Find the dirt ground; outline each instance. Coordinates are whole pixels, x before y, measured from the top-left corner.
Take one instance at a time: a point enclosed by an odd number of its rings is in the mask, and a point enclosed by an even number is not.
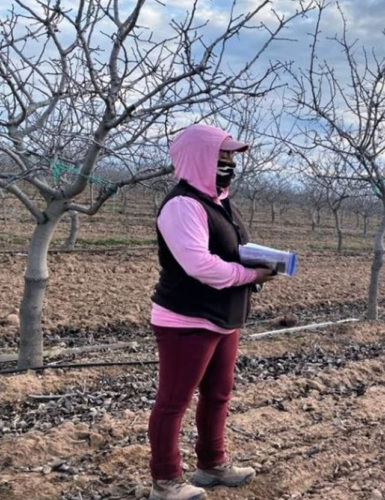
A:
[[[240,489],[215,488],[208,493],[211,499],[248,500],[385,500],[385,337],[384,300],[380,301],[380,321],[366,322],[364,317],[371,260],[368,241],[362,241],[358,230],[351,228],[346,240],[348,249],[341,255],[335,254],[333,230],[326,226],[313,235],[299,219],[296,225],[281,221],[273,227],[264,219],[258,219],[253,238],[263,243],[297,251],[299,258],[299,272],[291,279],[280,277],[253,298],[252,312],[241,338],[234,390],[227,426],[228,449],[235,462],[255,467],[258,475],[251,484]],[[43,318],[47,363],[133,362],[137,364],[117,366],[93,366],[80,369],[54,368],[39,372],[0,375],[0,500],[87,500],[147,498],[151,482],[148,471],[149,450],[146,424],[155,398],[157,376],[156,349],[149,327],[150,296],[158,275],[158,270],[151,214],[143,224],[143,213],[138,209],[136,215],[116,217],[116,226],[107,228],[102,218],[93,222],[84,222],[81,233],[83,252],[49,254],[51,278]],[[28,225],[13,225],[9,232],[13,243],[4,241],[2,250],[13,249],[14,253],[0,253],[0,369],[12,369],[18,340],[17,314],[21,296],[26,258],[22,238]],[[184,420],[181,443],[185,475],[188,479],[195,467],[194,401]],[[352,318],[358,320],[295,333],[282,333],[258,340],[251,335],[277,329]],[[101,249],[100,242],[108,238],[116,243]],[[59,230],[54,247],[58,246],[65,228]],[[385,289],[381,285],[381,297],[385,297]]]

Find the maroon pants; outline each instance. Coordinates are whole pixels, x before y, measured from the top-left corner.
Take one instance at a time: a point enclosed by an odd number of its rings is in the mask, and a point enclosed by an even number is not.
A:
[[[159,371],[159,386],[155,404],[149,422],[149,435],[152,455],[150,464],[153,480],[168,480],[178,478],[182,472],[178,441],[183,416],[193,396],[195,389],[199,387],[199,398],[196,417],[198,436],[196,447],[199,468],[206,469],[222,463],[226,460],[225,447],[225,425],[228,404],[233,385],[234,373],[239,336],[239,331],[229,334],[221,334],[201,329],[170,328],[153,326],[157,342],[160,362]]]

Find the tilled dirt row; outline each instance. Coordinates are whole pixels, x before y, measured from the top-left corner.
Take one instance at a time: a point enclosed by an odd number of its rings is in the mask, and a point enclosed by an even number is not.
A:
[[[331,497],[343,500],[351,499],[382,498],[384,479],[384,396],[385,392],[383,356],[376,359],[347,364],[342,368],[333,368],[306,378],[285,376],[278,381],[262,386],[258,395],[248,390],[242,397],[242,406],[249,398],[251,404],[243,413],[239,411],[232,417],[230,426],[241,436],[233,439],[243,439],[242,450],[253,455],[260,464],[261,476],[257,476],[256,485],[259,479],[271,488],[268,498],[326,499]]]
[[[307,350],[262,358],[241,354],[237,365],[235,387],[228,424],[229,449],[236,461],[255,466],[259,473],[252,484],[239,490],[215,489],[210,498],[249,499],[329,499],[331,495],[338,500],[382,499],[385,481],[384,464],[385,457],[383,431],[385,403],[385,361],[384,343],[380,341],[350,345],[336,344],[333,349],[325,350],[311,344]],[[149,452],[147,438],[147,420],[155,393],[156,381],[156,368],[152,366],[132,369],[104,368],[102,373],[97,371],[50,373],[8,377],[11,383],[19,380],[19,398],[3,398],[0,411],[2,433],[0,459],[2,474],[0,490],[9,500],[19,499],[23,488],[32,490],[32,498],[67,500],[113,498],[144,498],[150,485],[147,469]],[[194,412],[192,407],[186,417],[181,440],[186,475],[194,468],[193,444],[195,439]],[[21,383],[22,377],[30,378],[24,388]]]
[[[153,404],[156,387],[156,373],[157,367],[156,363],[148,365],[138,362],[137,366],[128,365],[125,372],[111,376],[105,375],[85,381],[82,387],[69,386],[62,389],[62,394],[45,394],[30,396],[31,400],[23,401],[23,408],[18,410],[23,414],[30,409],[34,416],[47,410],[56,418],[62,409],[63,418],[71,418],[85,408],[91,408],[91,417],[96,415],[98,406],[109,407],[109,412],[113,414],[120,410],[127,408],[131,410],[147,409]],[[243,385],[249,386],[262,380],[278,379],[284,376],[322,376],[322,372],[335,368],[340,369],[352,362],[382,358],[385,354],[385,342],[379,342],[351,345],[334,353],[316,346],[310,352],[302,351],[263,358],[258,358],[248,355],[239,355],[236,367],[235,380],[236,388]],[[336,395],[364,395],[367,389],[365,381],[357,379],[356,383],[350,386],[340,385],[332,391]],[[17,420],[12,426],[13,430],[25,431],[35,426],[31,423]],[[3,419],[11,420],[7,414],[12,408],[12,404],[4,403],[2,410]],[[305,388],[305,392],[315,387],[313,383]],[[0,432],[8,432],[12,429],[5,431],[0,426]],[[36,418],[31,420],[40,421]],[[115,407],[111,406],[114,402]]]
[[[144,250],[133,255],[128,248],[119,252],[100,254],[54,254],[49,257],[51,276],[43,316],[43,329],[48,342],[57,333],[70,329],[93,332],[103,327],[112,331],[124,327],[128,330],[148,329],[152,295],[159,271],[155,250]],[[272,284],[267,284],[262,293],[254,295],[250,320],[271,319],[288,312],[297,314],[300,321],[308,321],[308,310],[321,317],[349,316],[362,317],[366,306],[366,293],[370,262],[366,256],[345,256],[337,257],[333,254],[318,254],[302,253],[300,257],[301,266],[296,276],[291,279],[280,277]],[[4,276],[0,298],[0,339],[6,337],[9,345],[17,332],[17,326],[12,322],[17,315],[23,288],[23,272],[26,262],[23,256],[0,256],[0,275]],[[385,297],[385,288],[381,286],[381,297]],[[383,314],[384,304],[380,302],[380,313]]]
[[[214,489],[209,496],[214,500],[287,500],[385,500],[383,424],[385,404],[385,327],[384,322],[363,322],[370,260],[368,254],[336,256],[333,252],[310,253],[306,249],[308,236],[301,242],[296,228],[291,229],[299,255],[300,268],[293,279],[280,278],[253,298],[252,313],[242,335],[228,425],[228,447],[235,461],[254,466],[258,472],[253,484],[241,489]],[[143,362],[156,359],[155,343],[149,329],[150,297],[158,275],[156,251],[146,250],[134,254],[127,248],[117,252],[49,255],[51,280],[43,315],[45,349],[51,352],[44,362],[57,363],[139,362],[138,365],[92,367],[70,370],[59,368],[0,377],[0,500],[30,500],[88,500],[145,498],[149,491],[147,423],[156,392],[157,366]],[[23,287],[24,255],[0,256],[0,275],[4,277],[0,293],[0,347],[4,353],[14,353],[18,344],[17,312]],[[195,466],[194,443],[196,436],[194,421],[195,400],[184,421],[181,444],[185,473],[188,478]],[[278,335],[258,341],[251,338],[252,334],[316,322],[334,321],[353,317],[361,320],[325,328]],[[64,351],[68,349],[90,348],[102,344],[101,351]],[[288,242],[284,239],[265,242],[284,249]],[[88,229],[93,238],[100,237],[97,223]],[[143,228],[136,237],[150,237],[149,228]],[[11,362],[0,365],[0,369],[16,366]],[[282,227],[265,234],[280,234]],[[384,302],[380,302],[380,318],[384,311]],[[127,343],[123,347],[113,348],[119,342]],[[383,283],[379,294],[385,296]]]

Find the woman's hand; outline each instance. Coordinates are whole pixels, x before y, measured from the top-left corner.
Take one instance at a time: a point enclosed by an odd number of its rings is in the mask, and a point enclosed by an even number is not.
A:
[[[269,268],[254,268],[257,270],[258,274],[257,278],[253,281],[253,284],[262,284],[266,282],[274,280],[276,276],[276,271]]]

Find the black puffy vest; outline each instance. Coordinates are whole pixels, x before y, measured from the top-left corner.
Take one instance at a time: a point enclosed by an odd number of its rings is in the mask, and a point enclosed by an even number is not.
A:
[[[204,318],[225,329],[233,329],[243,326],[250,309],[250,301],[252,285],[235,286],[219,290],[204,284],[186,274],[171,253],[158,228],[159,261],[161,266],[160,278],[152,298],[154,302],[167,309],[186,316]],[[168,201],[177,196],[188,196],[198,201],[204,208],[208,216],[209,240],[209,251],[227,262],[239,262],[238,245],[248,243],[248,234],[238,210],[228,199],[223,200],[223,206],[218,205],[184,181],[180,181],[163,201],[159,211],[159,215],[163,207]]]

